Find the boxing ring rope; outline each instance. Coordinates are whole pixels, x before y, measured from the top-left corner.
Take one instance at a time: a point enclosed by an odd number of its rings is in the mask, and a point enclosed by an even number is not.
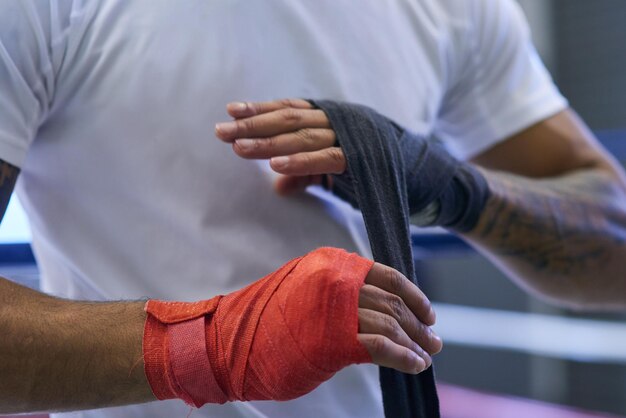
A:
[[[517,351],[529,354],[575,361],[620,364],[626,364],[626,324],[608,321],[572,318],[544,314],[516,312],[439,303],[432,303],[437,316],[437,324],[433,327],[446,343],[475,347]]]

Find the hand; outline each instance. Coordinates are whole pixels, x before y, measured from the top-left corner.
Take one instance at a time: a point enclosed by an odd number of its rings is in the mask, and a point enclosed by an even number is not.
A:
[[[242,158],[251,159],[270,159],[270,165],[273,170],[283,175],[275,182],[275,188],[279,194],[287,195],[302,191],[309,185],[322,183],[323,176],[330,174],[342,174],[346,168],[345,157],[341,148],[335,146],[336,137],[324,112],[313,108],[309,102],[299,99],[286,99],[269,102],[235,102],[227,105],[227,111],[236,120],[217,124],[215,131],[218,138],[232,145],[234,152]]]
[[[379,263],[375,263],[366,278],[359,295],[359,329],[358,338],[368,351],[374,363],[383,366],[393,368],[406,373],[418,373],[428,368],[432,363],[431,356],[441,351],[443,342],[430,328],[435,322],[435,314],[428,299],[421,290],[396,270]]]
[[[307,101],[296,99],[259,103],[230,103],[226,108],[235,121],[216,124],[216,136],[226,142],[231,143],[236,154],[244,158],[257,159],[269,158],[271,167],[277,172],[285,175],[277,180],[276,189],[280,194],[288,194],[300,191],[312,184],[319,184],[323,175],[330,173],[342,174],[347,167],[342,149],[334,146],[336,137],[325,114],[321,110],[315,109]],[[432,361],[430,356],[439,352],[442,347],[441,341],[430,329],[436,319],[430,303],[424,294],[400,273],[389,267],[376,263],[365,280],[365,285],[360,289],[359,310],[359,339],[367,349],[374,363],[409,373],[418,373],[429,367]]]

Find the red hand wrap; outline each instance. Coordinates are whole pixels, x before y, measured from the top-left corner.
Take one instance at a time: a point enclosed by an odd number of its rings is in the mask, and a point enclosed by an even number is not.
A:
[[[309,392],[347,365],[372,361],[369,354],[357,339],[358,323],[358,293],[374,261],[334,248],[323,248],[291,261],[275,272],[236,292],[197,303],[149,301],[145,308],[148,315],[145,326],[143,348],[146,376],[156,397],[160,399],[179,398],[198,408],[206,403],[221,403],[237,400],[286,400],[296,398]]]

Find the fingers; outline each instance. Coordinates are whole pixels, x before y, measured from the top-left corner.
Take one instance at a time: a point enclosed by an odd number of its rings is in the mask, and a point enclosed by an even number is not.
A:
[[[335,147],[336,137],[324,112],[314,108],[307,101],[299,99],[286,99],[276,101],[255,103],[251,102],[237,102],[227,105],[228,113],[236,119],[230,122],[216,124],[216,136],[225,142],[232,143],[234,152],[241,157],[249,159],[270,159],[270,165],[274,171],[293,178],[283,179],[276,182],[276,189],[278,193],[285,195],[300,191],[310,184],[319,183],[319,174],[342,174],[346,169],[345,157],[340,147]]]
[[[435,316],[428,299],[417,287],[396,270],[375,262],[359,292],[359,331],[358,338],[368,351],[374,363],[409,373],[419,373],[432,365],[431,355],[438,353],[442,348],[441,339],[433,333],[429,326],[434,324]]]
[[[432,362],[430,355],[418,344],[412,340],[394,318],[383,313],[363,308],[359,308],[358,312],[359,318],[359,333],[384,336],[394,343],[409,349],[419,356],[423,359],[428,368]]]
[[[441,339],[432,331],[430,327],[420,321],[411,311],[400,297],[371,285],[365,284],[361,289],[359,295],[359,308],[374,312],[384,316],[388,320],[393,321],[393,326],[402,331],[411,342],[410,346],[395,340],[388,334],[383,334],[385,335],[398,343],[412,349],[413,346],[418,346],[422,350],[432,355],[441,351],[442,347]],[[367,333],[375,333],[370,331]]]
[[[366,349],[372,358],[372,362],[378,365],[395,369],[405,373],[416,374],[422,372],[428,367],[424,359],[411,350],[401,345],[395,343],[388,338],[380,335],[370,334],[360,334],[356,336]]]
[[[306,176],[326,174],[342,174],[346,168],[345,156],[340,148],[333,146],[335,142],[335,135],[333,131],[328,129],[303,129],[298,131],[268,138],[250,139],[239,139],[234,141],[233,149],[240,157],[255,159],[270,158],[270,165],[274,171],[282,174],[294,176]]]
[[[392,268],[379,263],[375,263],[365,279],[365,283],[386,291],[400,297],[413,314],[423,323],[430,326],[434,325],[435,321],[435,314],[428,299],[418,287],[396,270]]]
[[[217,137],[226,142],[231,142],[237,139],[246,138],[253,138],[273,136],[295,131],[306,128],[329,128],[330,124],[324,112],[320,110],[310,109],[284,108],[272,112],[260,114],[227,122],[218,123],[215,128],[215,132]]]
[[[305,100],[299,99],[281,99],[283,100],[278,100],[266,102],[235,102],[227,104],[227,110],[230,116],[237,118],[242,118],[275,111],[281,109],[288,108],[307,109],[311,109],[312,105]]]
[[[281,156],[270,158],[270,165],[273,170],[279,173],[287,175],[302,176],[326,174],[342,174],[346,169],[346,165],[345,156],[340,148],[336,147],[332,147],[312,152],[305,152],[287,156]]]
[[[334,131],[327,129],[301,129],[297,131],[266,138],[244,139],[238,139],[234,141],[233,146],[235,153],[241,157],[249,159],[265,159],[277,156],[288,155],[304,152],[315,151],[327,148],[334,146],[336,139]]]

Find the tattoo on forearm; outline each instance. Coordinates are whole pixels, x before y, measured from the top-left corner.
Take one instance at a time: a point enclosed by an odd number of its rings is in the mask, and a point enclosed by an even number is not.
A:
[[[531,265],[536,271],[558,275],[583,275],[590,272],[599,271],[611,261],[626,242],[626,201],[623,191],[610,179],[601,173],[588,170],[549,180],[532,180],[516,176],[498,173],[489,180],[494,193],[485,211],[485,218],[476,231],[482,239],[493,243],[500,255],[514,257]]]

